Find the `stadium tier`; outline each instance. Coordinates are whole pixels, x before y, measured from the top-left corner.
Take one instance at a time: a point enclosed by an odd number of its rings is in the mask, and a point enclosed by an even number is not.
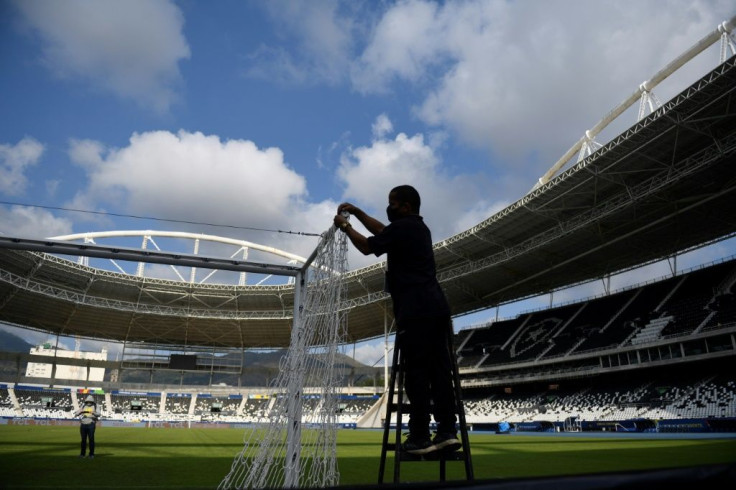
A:
[[[729,260],[711,266],[600,297],[549,309],[521,314],[515,318],[463,331],[456,335],[455,346],[465,387],[523,382],[525,374],[529,381],[550,378],[549,373],[554,372],[556,378],[577,377],[584,371],[595,374],[616,369],[628,369],[664,363],[682,362],[703,357],[734,356],[733,337],[736,325],[733,301],[733,287],[736,280],[736,261]]]
[[[660,423],[682,420],[699,420],[718,431],[736,431],[736,383],[732,374],[726,371],[727,363],[711,361],[679,369],[667,368],[641,374],[633,379],[629,376],[611,375],[582,379],[556,385],[537,383],[518,385],[467,395],[464,401],[469,426],[474,430],[495,429],[504,422],[516,428],[528,423],[545,423],[550,430],[581,430],[580,424],[599,424],[586,430],[617,430],[618,425],[625,427],[627,421],[649,421],[648,429],[655,430]],[[269,396],[250,398],[237,395],[214,396],[207,394],[167,392],[137,393],[112,392],[100,397],[103,424],[120,423],[176,422],[199,423],[253,423],[259,420],[271,401]],[[83,398],[74,390],[59,391],[41,387],[5,384],[0,387],[0,417],[12,419],[25,418],[59,420],[72,420],[72,405]],[[337,422],[346,427],[359,427],[359,422],[380,400],[378,396],[343,396]],[[310,412],[321,402],[318,397],[311,396],[304,399],[303,423],[310,423]],[[576,420],[576,426],[565,428],[565,421]]]
[[[736,279],[736,259],[732,259],[603,296],[520,315],[456,333],[454,343],[458,355],[468,422],[475,429],[497,428],[503,422],[521,430],[655,430],[672,431],[693,429],[692,423],[679,426],[672,421],[695,420],[721,431],[736,431],[736,375],[731,367],[736,356],[736,307],[732,298]],[[260,420],[281,393],[224,387],[210,394],[195,385],[149,391],[113,389],[99,395],[106,422],[252,423]],[[52,388],[19,383],[0,384],[0,416],[8,418],[26,417],[68,420],[80,400],[79,387]],[[348,395],[349,388],[343,388],[337,421],[348,427],[360,427],[380,401],[378,394]],[[310,424],[310,413],[320,405],[320,396],[304,394],[302,421]]]

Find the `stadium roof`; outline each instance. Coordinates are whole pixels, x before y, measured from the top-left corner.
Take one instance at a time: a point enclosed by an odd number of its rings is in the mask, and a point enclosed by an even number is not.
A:
[[[550,291],[568,285],[605,276],[736,234],[736,93],[736,57],[731,57],[677,96],[583,160],[498,213],[470,229],[434,245],[439,278],[455,314],[463,314]],[[277,347],[289,344],[294,292],[293,286],[246,286],[195,284],[125,275],[79,265],[55,256],[24,250],[0,249],[0,321],[66,335],[184,346],[243,347]],[[383,263],[348,273],[348,338],[353,342],[382,335],[386,319],[390,322],[390,307],[383,289]]]

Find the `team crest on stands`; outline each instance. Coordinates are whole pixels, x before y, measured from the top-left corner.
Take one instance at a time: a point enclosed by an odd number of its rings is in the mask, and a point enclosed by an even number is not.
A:
[[[534,347],[547,342],[558,329],[562,322],[560,318],[547,318],[540,321],[529,324],[521,328],[519,333],[511,344],[510,353],[511,358],[521,355]]]

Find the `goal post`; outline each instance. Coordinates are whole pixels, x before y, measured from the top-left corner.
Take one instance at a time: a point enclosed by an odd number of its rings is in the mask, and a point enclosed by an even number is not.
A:
[[[342,281],[347,268],[347,236],[331,227],[321,238],[315,250],[295,277],[293,321],[289,348],[281,360],[278,375],[272,384],[275,399],[266,413],[260,416],[252,429],[245,429],[243,449],[235,456],[230,471],[219,484],[219,489],[320,487],[335,486],[340,482],[336,459],[336,450],[339,376],[334,366],[339,348],[346,341],[346,312],[341,310],[346,292]]]

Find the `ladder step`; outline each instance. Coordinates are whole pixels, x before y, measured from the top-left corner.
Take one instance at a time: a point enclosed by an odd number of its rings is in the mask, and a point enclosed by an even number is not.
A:
[[[399,404],[398,404],[394,402],[388,404],[388,410],[392,413],[393,413],[397,412]],[[400,403],[401,407],[402,413],[408,413],[408,412],[410,408],[410,404],[406,403]]]
[[[443,450],[436,450],[427,454],[442,454],[447,455],[458,454],[462,455],[464,453],[460,450],[451,451]],[[396,451],[396,444],[388,442],[386,445],[386,450],[391,451]],[[403,460],[403,455],[414,456],[413,454],[407,453],[402,452],[402,458]],[[446,447],[442,449],[447,449]],[[448,459],[450,458],[445,458]]]
[[[454,451],[450,452],[444,451],[435,451],[422,455],[418,455],[405,452],[402,451],[400,457],[402,462],[405,461],[439,461],[443,460],[448,461],[465,461],[465,453],[462,451]],[[387,450],[393,451],[396,449],[387,447]]]
[[[388,409],[389,413],[396,413],[398,410],[398,403],[392,402],[388,402]],[[408,414],[410,409],[410,403],[401,403],[401,409],[403,414]],[[459,416],[460,413],[460,409],[456,407],[454,413]]]

